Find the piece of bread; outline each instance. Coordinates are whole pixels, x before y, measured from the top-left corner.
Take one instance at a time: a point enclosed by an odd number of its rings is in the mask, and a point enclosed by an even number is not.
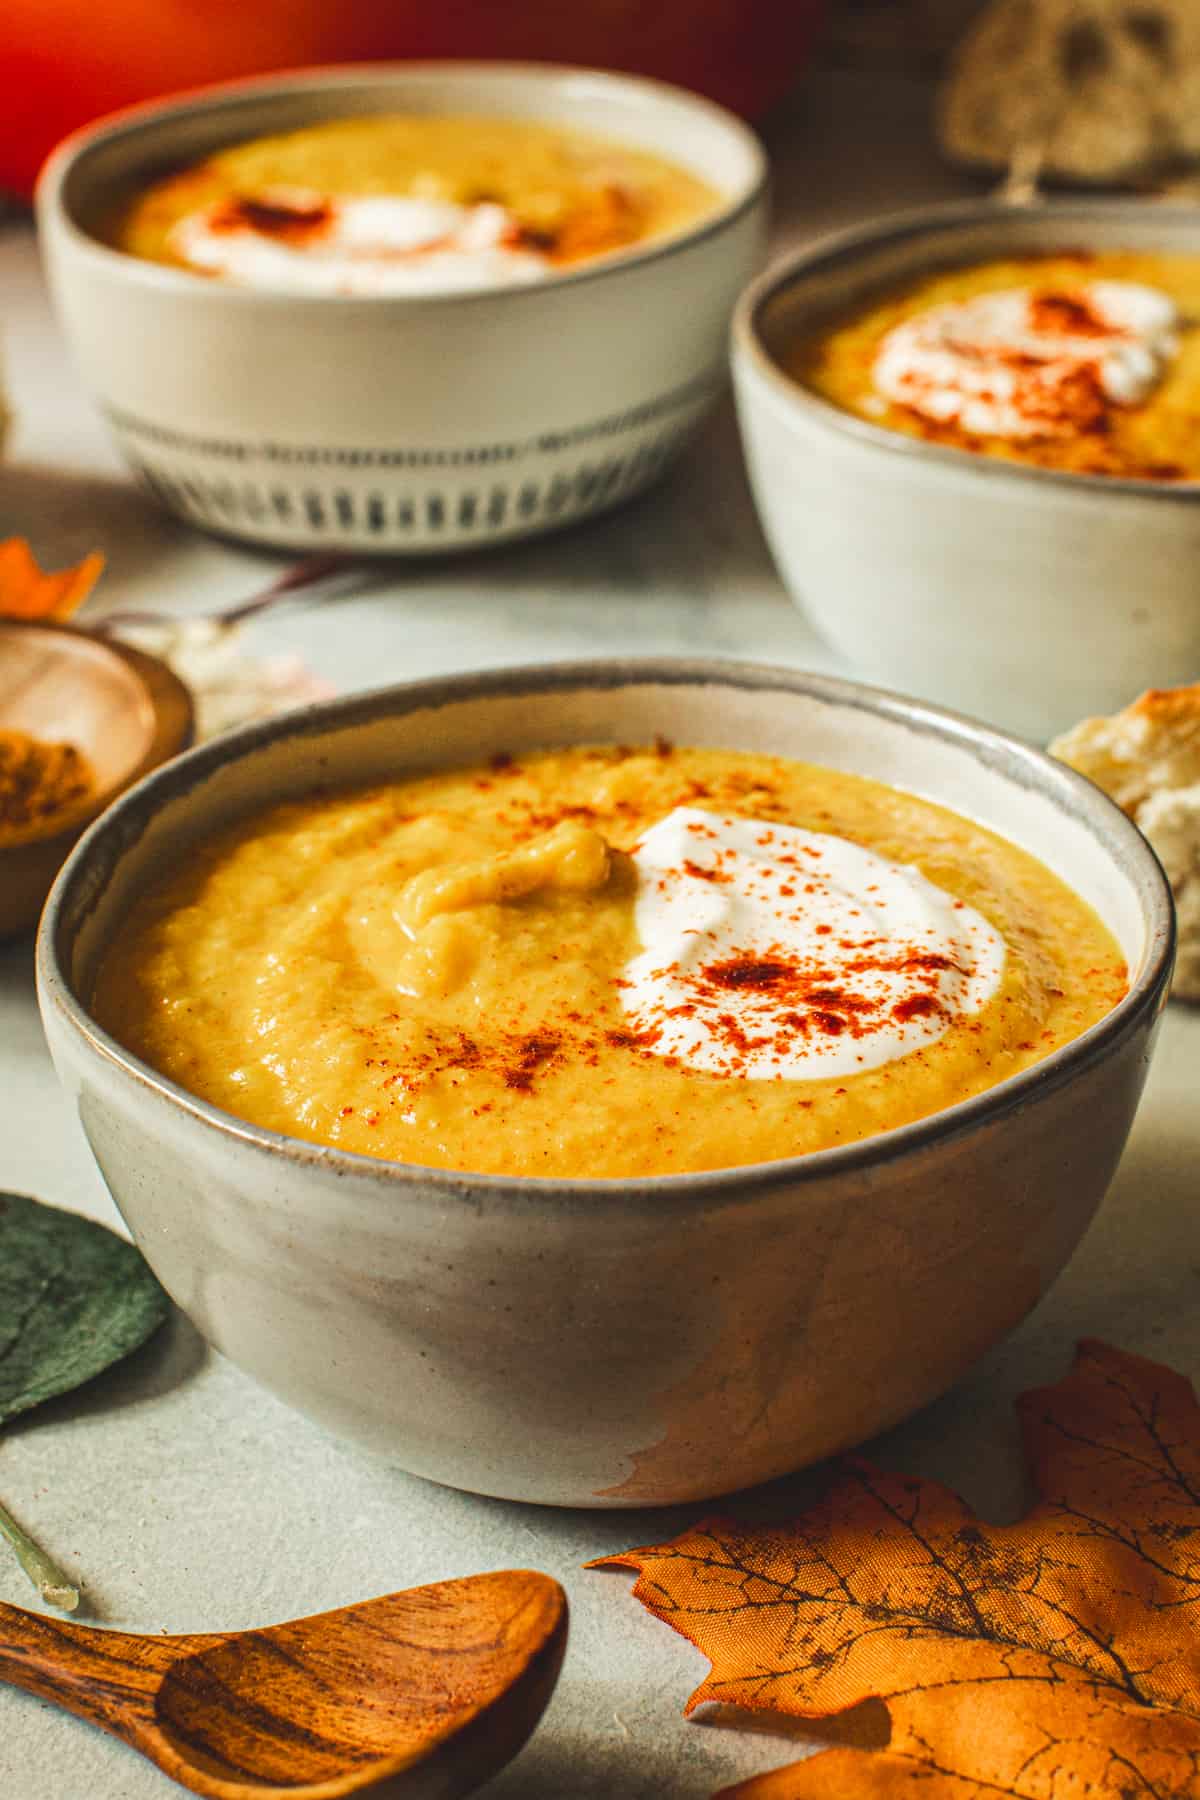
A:
[[[1180,938],[1172,993],[1184,999],[1200,999],[1200,683],[1173,689],[1148,691],[1115,716],[1086,719],[1050,744],[1050,753],[1090,778],[1108,793],[1143,831],[1161,860],[1175,897]]]
[[[1184,789],[1166,790],[1150,795],[1138,811],[1137,821],[1158,854],[1172,887],[1176,902],[1178,945],[1172,992],[1180,998],[1200,1000],[1200,783]]]
[[[991,0],[955,51],[938,100],[936,129],[944,151],[954,160],[1003,172],[1016,164],[1052,179],[1102,183],[1140,180],[1200,158],[1200,4],[1195,0]]]

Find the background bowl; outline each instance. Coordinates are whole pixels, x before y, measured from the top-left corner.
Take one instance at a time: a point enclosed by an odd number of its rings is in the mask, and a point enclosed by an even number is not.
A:
[[[714,104],[655,82],[548,65],[414,64],[310,72],[224,86],[128,113],[75,135],[50,160],[39,186],[39,222],[54,301],[84,377],[127,459],[166,507],[195,523],[251,543],[400,554],[471,547],[531,535],[611,506],[650,484],[689,435],[725,381],[728,315],[762,248],[766,162],[753,132]],[[725,203],[686,232],[534,284],[439,297],[298,296],[243,289],[119,253],[99,242],[94,230],[120,197],[169,167],[191,162],[224,145],[330,118],[392,111],[496,114],[579,127],[673,158],[724,191]]]
[[[633,1505],[703,1498],[775,1476],[865,1438],[939,1393],[1033,1305],[1070,1254],[1108,1184],[1137,1104],[1171,965],[1172,911],[1165,879],[1141,835],[1100,792],[1064,767],[971,723],[850,684],[746,665],[669,662],[541,667],[408,685],[295,713],[208,744],[143,783],[91,830],[59,878],[39,935],[39,995],[54,1061],[115,1199],[158,1276],[212,1344],[306,1414],[426,1476],[488,1494],[570,1505]],[[240,1122],[191,1097],[117,1046],[90,1018],[86,1001],[103,947],[145,884],[223,821],[313,785],[370,779],[533,746],[649,739],[656,731],[686,742],[777,752],[871,775],[959,809],[1037,854],[1091,902],[1119,939],[1131,966],[1131,992],[1102,1022],[1034,1068],[929,1119],[849,1146],[757,1166],[633,1182],[509,1179],[386,1163],[292,1140]]]
[[[937,268],[1033,251],[1094,248],[1200,252],[1200,212],[1154,203],[1067,200],[1013,209],[990,202],[922,209],[833,236],[768,270],[740,301],[734,324],[734,368],[740,420],[760,516],[784,581],[824,637],[848,658],[855,672],[991,719],[1006,729],[1043,741],[1084,715],[1115,710],[1143,689],[1193,679],[1200,664],[1200,486],[1049,472],[932,444],[859,420],[798,385],[775,360],[784,346],[872,295]]]
[[[71,742],[87,757],[96,777],[96,791],[52,821],[6,837],[0,844],[0,939],[32,927],[61,863],[84,829],[120,791],[192,742],[193,708],[186,688],[163,663],[127,646],[103,642],[86,631],[59,624],[0,619],[0,727],[18,730],[46,740]]]

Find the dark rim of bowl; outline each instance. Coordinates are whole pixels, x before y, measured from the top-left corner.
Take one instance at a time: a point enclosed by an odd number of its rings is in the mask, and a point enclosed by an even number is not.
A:
[[[931,460],[973,473],[977,479],[1051,483],[1098,494],[1129,493],[1161,501],[1196,505],[1200,479],[1170,482],[1127,476],[1090,474],[1007,461],[951,445],[936,444],[876,424],[843,410],[786,374],[761,338],[761,324],[764,308],[784,290],[886,247],[949,228],[966,230],[982,223],[1011,221],[1014,232],[1031,219],[1088,221],[1154,216],[1170,219],[1170,208],[1160,203],[1152,210],[1143,203],[1126,200],[1077,198],[1016,204],[995,199],[942,203],[908,210],[825,235],[767,268],[745,289],[736,306],[731,329],[734,346],[782,403],[862,444],[899,455]]]
[[[826,1178],[924,1151],[994,1122],[1055,1090],[1096,1064],[1163,1003],[1173,960],[1175,929],[1171,890],[1153,852],[1131,821],[1094,784],[1038,750],[959,714],[851,681],[730,660],[646,658],[529,665],[400,684],[311,706],[236,730],[186,753],[141,780],[88,829],[60,871],[43,914],[37,941],[37,971],[42,994],[93,1052],[203,1125],[256,1149],[376,1183],[390,1175],[399,1187],[415,1183],[451,1193],[470,1191],[538,1205],[566,1197],[619,1200],[646,1196],[683,1205],[740,1192],[747,1199],[774,1185]],[[191,1094],[129,1053],[94,1021],[64,971],[73,937],[104,891],[89,882],[89,863],[116,838],[111,874],[127,849],[125,823],[132,815],[142,829],[160,808],[202,784],[217,769],[271,743],[472,699],[634,685],[717,686],[791,693],[875,715],[971,750],[986,766],[1041,794],[1092,831],[1104,849],[1131,872],[1143,904],[1148,938],[1143,963],[1122,1000],[1097,1023],[1034,1066],[922,1119],[850,1143],[800,1155],[715,1170],[634,1178],[509,1176],[391,1161],[327,1147],[252,1125]],[[92,888],[73,930],[65,920],[78,888]]]
[[[653,78],[560,63],[434,60],[329,65],[208,85],[168,100],[148,102],[113,113],[71,134],[51,153],[35,184],[39,211],[52,211],[81,254],[146,286],[189,295],[206,292],[223,304],[363,307],[479,304],[509,296],[541,294],[606,278],[670,258],[729,229],[759,204],[768,190],[769,168],[764,148],[752,128],[727,109],[691,91]],[[470,290],[425,291],[418,295],[296,294],[287,290],[243,288],[115,250],[79,223],[64,197],[67,180],[98,148],[173,118],[182,119],[280,93],[383,85],[406,76],[490,78],[585,79],[615,90],[623,89],[682,102],[740,140],[754,167],[748,185],[692,227],[635,250],[623,251],[537,281]]]

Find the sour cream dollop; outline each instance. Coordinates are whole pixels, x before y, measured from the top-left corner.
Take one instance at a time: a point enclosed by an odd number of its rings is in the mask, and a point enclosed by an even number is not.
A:
[[[643,1042],[658,1055],[676,1057],[688,1068],[750,1079],[818,1079],[851,1075],[889,1063],[937,1041],[958,1021],[982,1010],[1001,982],[1006,956],[1004,939],[982,915],[926,879],[919,871],[835,835],[692,808],[677,808],[650,829],[632,854],[637,876],[635,919],[643,950],[624,970],[621,1002]]]
[[[287,188],[252,198],[221,201],[181,218],[168,233],[168,248],[189,267],[241,286],[307,294],[406,295],[438,290],[470,290],[539,280],[551,271],[550,259],[524,241],[516,220],[501,204],[465,205],[414,196],[333,197]]]
[[[884,338],[873,368],[874,387],[884,399],[911,408],[935,423],[952,423],[973,434],[1013,438],[1065,435],[1100,423],[1107,405],[1132,406],[1147,400],[1177,349],[1178,312],[1168,295],[1137,283],[1099,280],[1060,290],[1025,288],[985,293],[971,299],[932,307],[894,327]]]

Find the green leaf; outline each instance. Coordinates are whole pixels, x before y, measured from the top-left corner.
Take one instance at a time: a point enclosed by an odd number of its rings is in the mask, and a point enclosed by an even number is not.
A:
[[[0,1423],[80,1386],[140,1346],[164,1320],[171,1304],[138,1251],[130,1244],[95,1223],[24,1196],[0,1193]],[[0,1532],[45,1603],[72,1611],[79,1603],[79,1591],[47,1553],[0,1504]]]
[[[0,1424],[86,1382],[140,1346],[165,1319],[170,1303],[137,1248],[95,1223],[24,1196],[0,1193]]]

